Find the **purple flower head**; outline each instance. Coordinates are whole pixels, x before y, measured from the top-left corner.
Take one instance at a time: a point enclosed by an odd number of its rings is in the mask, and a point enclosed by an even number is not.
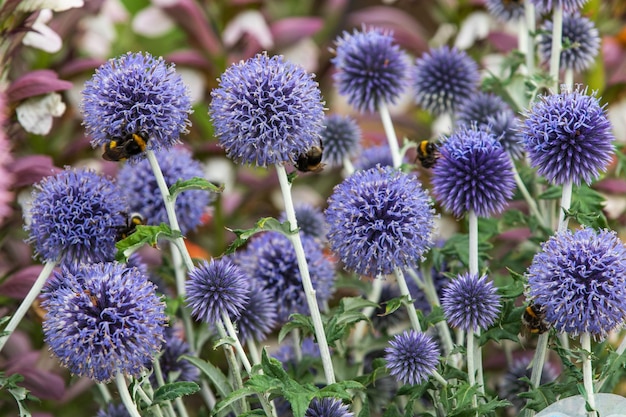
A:
[[[324,397],[326,398],[314,398],[311,402],[308,409],[306,410],[305,417],[354,417],[353,413],[349,411],[348,406],[343,404],[340,400],[333,398]]]
[[[272,331],[276,323],[277,311],[277,306],[275,300],[271,291],[262,287],[257,281],[253,280],[250,283],[250,292],[249,299],[237,320],[237,326],[242,343],[249,340],[262,341],[266,339],[268,334]]]
[[[185,359],[181,358],[182,355],[192,355],[189,344],[176,334],[171,328],[167,328],[164,335],[165,339],[163,345],[161,354],[158,359],[162,374],[166,382],[187,381],[191,381],[198,382],[200,373],[198,368]],[[157,381],[156,376],[153,372],[150,376],[150,382],[157,387]],[[148,369],[152,369],[152,363],[147,363],[146,366]]]
[[[358,125],[354,119],[348,116],[342,116],[334,114],[327,116],[325,120],[326,128],[322,130],[323,158],[323,162],[332,167],[342,166],[345,158],[350,158],[356,155],[360,151],[361,131]]]
[[[372,146],[362,150],[358,156],[354,164],[355,170],[368,170],[379,165],[383,167],[393,167],[393,161],[388,142],[380,145]]]
[[[336,55],[331,61],[335,66],[337,70],[333,77],[340,94],[347,97],[348,103],[361,112],[368,111],[372,112],[376,111],[381,103],[394,104],[407,86],[407,75],[409,66],[408,59],[399,46],[394,44],[393,34],[378,28],[364,29],[361,31],[355,30],[352,34],[345,32],[336,41]]]
[[[144,159],[135,164],[126,164],[118,171],[117,180],[122,193],[126,199],[131,213],[136,212],[141,214],[148,225],[157,225],[169,222],[166,211],[157,182],[148,160]],[[204,171],[202,165],[197,161],[193,159],[189,151],[179,148],[174,148],[168,151],[157,152],[156,157],[168,187],[180,180],[187,180],[197,177],[204,177]],[[200,225],[203,214],[208,206],[215,198],[214,194],[206,190],[186,190],[177,195],[175,203],[175,208],[182,234],[186,234]]]
[[[82,94],[82,109],[87,135],[91,137],[91,143],[94,147],[106,145],[114,138],[121,138],[133,133],[143,133],[149,137],[147,148],[157,150],[163,148],[167,149],[179,142],[180,135],[187,133],[187,128],[190,124],[188,116],[191,112],[191,102],[188,90],[181,78],[176,72],[173,64],[168,66],[163,58],[156,58],[147,53],[129,53],[110,60],[101,66],[86,84]],[[140,154],[131,158],[136,161],[142,158]]]
[[[475,61],[464,52],[456,48],[451,48],[444,46],[424,54],[421,58],[417,59],[412,71],[413,86],[416,96],[416,103],[436,116],[449,112],[455,111],[461,103],[475,94],[479,79],[478,67]]]
[[[328,225],[321,209],[306,203],[295,203],[294,207],[296,218],[300,232],[318,239],[325,240],[328,229]],[[287,220],[287,217],[284,211],[281,215],[279,220],[283,222]]]
[[[501,97],[491,93],[479,92],[473,95],[471,100],[464,101],[458,108],[455,117],[458,125],[471,125],[474,123],[478,125],[486,125],[488,122],[488,118],[499,112],[510,108]]]
[[[209,111],[220,145],[225,149],[227,156],[239,163],[264,167],[279,163],[294,163],[299,155],[320,144],[320,134],[324,121],[323,103],[318,85],[308,73],[301,67],[286,61],[280,56],[269,57],[265,54],[260,54],[243,62],[231,65],[221,76],[218,88],[212,91],[212,100]]]
[[[534,4],[538,11],[543,13],[551,11],[560,4],[563,8],[563,10],[569,12],[573,12],[579,10],[589,0],[528,0]]]
[[[476,274],[471,274],[467,273],[459,276],[451,282],[443,289],[441,304],[448,323],[452,326],[467,331],[474,331],[480,329],[485,330],[494,323],[500,312],[500,298],[492,282],[487,280],[486,274],[480,277]]]
[[[526,403],[526,399],[519,397],[519,393],[527,392],[530,388],[529,384],[521,378],[530,379],[532,370],[531,363],[532,356],[524,356],[515,360],[506,371],[498,387],[499,394],[500,398],[505,399],[511,402],[516,412],[520,412]],[[540,385],[555,381],[559,375],[553,365],[546,361],[543,366],[543,370],[541,376]]]
[[[626,318],[626,248],[615,232],[608,230],[596,231],[590,228],[584,228],[573,232],[568,230],[554,235],[542,245],[542,251],[536,254],[527,272],[530,297],[535,304],[543,306],[546,316],[546,321],[550,323],[560,332],[566,332],[574,336],[587,331],[597,339],[604,339],[611,330],[622,327]]]
[[[508,199],[513,196],[515,183],[510,159],[506,152],[494,136],[483,129],[478,129],[474,126],[470,128],[463,126],[455,131],[439,148],[440,156],[439,160],[433,169],[432,185],[435,197],[446,209],[459,218],[472,209],[478,216],[485,217],[501,212],[504,208]]]
[[[289,369],[297,366],[301,362],[302,358],[298,359],[298,355],[292,341],[282,344],[276,352],[271,356],[283,363],[283,368],[288,371]],[[302,339],[299,349],[301,357],[316,358],[320,358],[319,345],[314,341],[312,337],[307,337]]]
[[[309,311],[302,285],[301,277],[294,248],[288,238],[279,232],[266,232],[251,239],[245,251],[239,256],[238,260],[243,270],[265,290],[271,293],[273,302],[277,305],[277,319],[280,324],[287,321],[290,314],[295,313],[308,314]],[[309,236],[301,235],[302,241],[312,283],[319,303],[325,303],[332,295],[335,276],[334,266],[323,254],[321,243]]]
[[[517,160],[522,158],[524,153],[524,147],[522,141],[522,136],[519,131],[519,121],[511,109],[505,109],[487,117],[487,123],[484,129],[495,136],[504,149],[510,156],[512,158]]]
[[[434,213],[429,197],[415,177],[390,168],[378,166],[366,171],[357,171],[337,186],[328,201],[328,207],[325,213],[330,229],[328,234],[331,250],[338,255],[346,269],[362,275],[373,276],[390,273],[396,268],[415,267],[423,255],[432,245],[432,233],[434,226]]]
[[[564,45],[560,55],[560,70],[570,69],[580,72],[590,68],[594,63],[599,51],[601,43],[599,33],[593,22],[588,18],[580,16],[579,12],[574,14],[566,14],[563,16],[562,37]],[[543,61],[548,62],[551,56],[553,24],[552,21],[546,21],[543,26],[541,34],[538,41],[538,49]]]
[[[164,312],[165,305],[156,294],[154,285],[136,268],[129,268],[117,263],[81,264],[79,274],[74,274],[66,267],[60,272],[63,285],[51,288],[44,287],[45,292],[55,292],[43,300],[42,306],[47,312],[43,325],[45,340],[58,360],[75,375],[84,376],[99,382],[109,382],[119,373],[138,378],[145,368],[145,364],[151,362],[159,351],[164,340],[163,335],[167,317]]]
[[[186,303],[192,310],[192,315],[198,320],[213,324],[221,321],[223,313],[227,313],[232,320],[237,319],[249,300],[250,286],[247,276],[241,268],[226,258],[213,259],[209,262],[204,261],[189,273],[189,279],[186,284]]]
[[[35,188],[31,209],[25,216],[29,235],[28,242],[34,245],[37,256],[46,261],[89,263],[113,260],[116,251],[115,244],[118,230],[127,224],[123,213],[126,209],[125,201],[121,196],[119,188],[108,179],[92,171],[84,169],[67,169],[56,175],[44,178]]]
[[[522,129],[523,141],[532,166],[552,184],[561,185],[572,182],[578,186],[583,180],[588,184],[599,175],[600,171],[604,171],[610,162],[613,151],[612,142],[614,138],[604,107],[599,104],[598,98],[578,89],[572,92],[542,96],[527,113]]]
[[[96,417],[131,417],[127,410],[124,404],[122,403],[117,404],[113,403],[108,403],[105,408],[101,408],[97,413]]]
[[[411,330],[395,336],[389,343],[391,345],[385,349],[386,354],[385,359],[390,373],[399,383],[415,385],[427,381],[428,377],[434,372],[439,361],[439,351],[434,341],[426,334]]]
[[[513,21],[517,21],[523,18],[525,13],[525,10],[523,1],[507,0],[486,0],[485,2],[489,13],[499,20],[504,22]]]

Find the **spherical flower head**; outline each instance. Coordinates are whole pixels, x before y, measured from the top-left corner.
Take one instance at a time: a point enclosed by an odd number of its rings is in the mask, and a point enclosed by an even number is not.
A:
[[[487,118],[487,123],[485,127],[485,130],[494,135],[504,149],[513,159],[517,160],[522,158],[524,154],[524,148],[522,140],[522,136],[519,131],[519,121],[511,109],[506,109],[495,113]]]
[[[612,142],[614,138],[610,122],[605,111],[605,107],[600,105],[598,98],[578,89],[572,92],[542,96],[527,113],[522,129],[523,142],[532,166],[537,168],[537,172],[554,185],[561,185],[572,182],[578,186],[583,180],[589,185],[610,163],[613,150]]]
[[[105,408],[101,408],[97,413],[96,417],[131,417],[127,410],[124,404],[122,403],[117,404],[113,403],[108,403]]]
[[[372,112],[376,111],[381,103],[394,104],[407,86],[408,60],[398,45],[394,44],[393,34],[378,28],[373,28],[360,31],[356,30],[351,34],[346,32],[336,40],[336,55],[331,61],[337,70],[333,77],[340,94],[347,97],[348,103],[361,112],[368,111]]]
[[[489,117],[498,112],[508,108],[508,106],[503,99],[493,93],[480,92],[473,95],[471,100],[467,100],[460,105],[455,115],[456,121],[458,125],[470,125],[475,122],[478,125],[486,125]]]
[[[325,240],[328,229],[328,225],[321,209],[307,203],[295,203],[294,208],[300,233],[311,236],[318,239]],[[283,222],[287,220],[286,213],[283,212],[280,217],[280,221]]]
[[[483,129],[478,129],[474,126],[470,128],[463,126],[455,131],[439,148],[440,157],[433,170],[432,184],[435,197],[444,207],[458,217],[471,210],[479,216],[486,217],[499,213],[503,210],[507,202],[513,195],[515,184],[510,158],[495,137]]]
[[[527,272],[529,289],[529,296],[535,304],[543,306],[546,313],[546,321],[550,323],[560,332],[566,332],[573,336],[586,332],[591,334],[597,339],[604,339],[609,331],[623,326],[626,316],[626,248],[614,231],[604,230],[596,231],[590,228],[584,228],[573,232],[567,230],[556,234],[543,244],[541,252],[536,254]]]
[[[392,273],[395,268],[415,267],[421,258],[432,245],[432,232],[434,228],[434,212],[428,195],[414,176],[390,168],[378,166],[366,171],[358,171],[336,186],[328,202],[328,207],[325,213],[330,229],[328,236],[331,249],[342,261],[346,269],[362,275],[375,276]]]
[[[158,359],[162,374],[166,382],[187,381],[198,381],[200,373],[198,368],[185,359],[181,358],[182,355],[192,355],[189,344],[176,334],[171,328],[167,328],[165,332],[165,342],[163,343],[162,352]],[[157,387],[157,381],[156,376],[153,372],[150,376],[150,382]],[[147,363],[146,366],[148,369],[152,369],[152,363]]]
[[[54,294],[45,298],[41,305],[47,312],[43,325],[45,340],[54,354],[73,374],[101,382],[110,382],[118,373],[138,378],[145,369],[145,364],[151,362],[162,346],[164,329],[166,324],[165,305],[156,294],[154,285],[136,268],[129,268],[117,263],[82,264],[78,274],[73,274],[67,267],[61,270],[63,285],[53,288]],[[51,291],[44,286],[44,291]]]
[[[323,103],[318,85],[303,68],[287,61],[280,56],[269,57],[265,54],[260,54],[243,62],[231,65],[222,75],[219,81],[219,87],[213,90],[209,111],[219,143],[225,150],[228,157],[239,163],[265,167],[273,164],[294,163],[299,155],[320,144],[320,133],[324,121]]]
[[[600,40],[599,33],[593,22],[587,18],[577,13],[563,15],[562,37],[564,45],[560,55],[560,70],[570,69],[579,72],[589,69],[594,63],[600,48]],[[551,56],[553,23],[552,21],[546,21],[543,26],[541,34],[538,41],[538,49],[543,61],[549,62]]]
[[[349,411],[348,407],[339,400],[338,399],[325,397],[326,398],[314,398],[305,413],[305,417],[354,417],[353,413]]]
[[[358,156],[354,164],[355,170],[368,170],[379,165],[383,167],[393,167],[394,163],[388,143],[369,147],[363,150]]]
[[[480,277],[476,274],[465,273],[459,276],[448,284],[443,290],[441,304],[448,323],[452,326],[467,331],[475,331],[479,329],[485,330],[494,323],[500,312],[500,298],[492,282],[487,280],[486,274]]]
[[[358,154],[360,149],[361,131],[356,121],[352,117],[333,114],[325,118],[325,122],[326,128],[322,130],[323,157],[322,162],[332,167],[342,166],[344,159],[348,159]]]
[[[463,102],[475,94],[479,79],[478,67],[475,61],[464,52],[456,48],[451,48],[444,46],[426,53],[418,59],[412,69],[412,78],[413,86],[416,96],[416,103],[436,116],[449,112],[455,111]]]
[[[239,256],[238,261],[244,271],[264,289],[270,292],[277,309],[277,319],[279,323],[285,323],[291,313],[309,314],[309,310],[303,289],[301,276],[294,248],[290,240],[279,232],[266,232],[252,238],[245,251]],[[335,276],[334,265],[324,256],[322,244],[310,236],[302,235],[301,238],[309,270],[311,281],[316,293],[318,303],[323,304],[332,296]]]
[[[26,229],[29,233],[28,242],[34,245],[37,256],[45,261],[57,261],[62,263],[75,262],[99,262],[112,260],[116,252],[115,244],[118,230],[127,224],[123,212],[127,209],[119,189],[112,181],[92,171],[84,169],[67,169],[54,176],[45,177],[35,188],[31,209],[26,214]]]
[[[118,171],[117,180],[121,190],[128,203],[130,213],[136,212],[141,214],[148,225],[158,225],[162,223],[169,223],[167,214],[157,182],[148,160],[144,159],[134,164],[126,164]],[[167,151],[156,152],[156,157],[167,185],[171,186],[180,180],[187,180],[197,177],[204,177],[204,171],[202,165],[194,159],[189,151],[181,148],[174,148]],[[214,201],[216,195],[206,190],[185,190],[177,195],[175,203],[175,210],[177,214],[181,233],[184,235],[198,227],[202,220],[202,216],[208,205]]]
[[[428,377],[434,372],[438,363],[440,353],[434,341],[426,334],[411,330],[395,336],[389,343],[389,347],[385,349],[386,354],[385,358],[390,375],[394,377],[399,383],[415,385],[427,381]]]
[[[268,290],[262,287],[258,281],[252,280],[250,283],[250,292],[249,299],[236,322],[240,338],[242,342],[251,341],[264,341],[276,325],[277,307],[273,294]]]
[[[198,320],[213,324],[220,322],[224,313],[233,320],[239,317],[249,299],[250,287],[247,277],[239,266],[226,258],[211,259],[211,262],[204,261],[189,273],[189,279],[186,283],[186,303],[192,310],[192,316]]]
[[[517,21],[524,17],[525,10],[523,1],[509,0],[485,0],[486,6],[490,14],[502,22]]]
[[[562,6],[563,10],[569,12],[573,12],[581,9],[588,0],[529,0],[536,7],[539,12],[543,13],[551,11],[558,6]]]
[[[147,147],[155,150],[171,147],[178,142],[181,134],[187,133],[187,128],[190,124],[188,116],[191,112],[191,101],[189,93],[180,76],[175,71],[174,65],[167,65],[163,58],[156,58],[147,53],[130,53],[111,59],[100,67],[86,84],[82,94],[82,109],[87,135],[91,137],[91,143],[94,147],[106,145],[114,138],[121,138],[133,133],[144,133],[149,139]],[[141,155],[131,157],[132,161],[141,159]]]

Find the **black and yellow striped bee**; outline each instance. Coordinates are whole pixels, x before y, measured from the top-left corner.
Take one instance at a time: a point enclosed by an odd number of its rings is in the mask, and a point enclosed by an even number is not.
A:
[[[138,133],[130,133],[123,137],[112,138],[110,142],[104,145],[102,158],[108,161],[122,161],[132,156],[137,155],[145,151],[148,143],[148,136],[144,133],[140,132]]]
[[[417,160],[419,160],[422,166],[427,169],[431,168],[435,165],[438,158],[439,158],[438,145],[437,143],[428,140],[424,140],[419,143],[417,150]]]
[[[536,304],[530,303],[525,309],[522,315],[522,323],[527,332],[534,334],[542,334],[548,331],[551,326],[545,319],[546,314],[543,306]]]
[[[139,213],[135,212],[127,216],[127,225],[123,226],[118,229],[117,238],[117,242],[124,239],[134,232],[137,226],[146,224],[144,217]]]
[[[323,153],[323,144],[320,143],[320,146],[314,146],[305,153],[299,155],[296,161],[295,166],[299,171],[304,172],[313,172],[317,173],[323,170],[324,164],[322,163]]]

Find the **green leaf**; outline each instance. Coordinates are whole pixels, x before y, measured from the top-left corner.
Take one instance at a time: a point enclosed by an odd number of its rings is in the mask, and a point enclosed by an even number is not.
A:
[[[569,210],[566,210],[566,215],[570,218],[574,219],[577,223],[597,229],[608,228],[608,221],[603,213],[603,209],[605,202],[605,198],[598,192],[585,185],[582,185],[574,190],[576,198],[572,204]]]
[[[175,202],[176,198],[181,192],[189,190],[207,190],[215,193],[219,193],[223,192],[224,186],[218,186],[212,183],[204,178],[198,177],[194,177],[187,180],[179,180],[169,188],[170,195],[170,199]]]
[[[179,382],[174,382],[166,384],[160,387],[155,391],[154,396],[153,403],[155,404],[173,400],[186,395],[190,395],[200,390],[200,387],[194,382],[183,381]]]
[[[562,187],[560,186],[550,186],[547,190],[538,196],[538,199],[548,200],[553,199],[560,199],[562,195]]]
[[[159,226],[154,226],[140,225],[136,226],[135,230],[136,231],[124,239],[116,243],[116,247],[118,250],[115,259],[120,262],[126,262],[130,255],[145,245],[156,247],[159,239],[164,238],[171,240],[174,240],[182,237],[180,231],[173,231],[169,226],[162,222]]]
[[[393,313],[397,310],[404,305],[411,305],[411,300],[409,296],[399,296],[386,301],[385,303],[385,310],[384,314],[379,315],[381,316],[385,316],[389,315]]]
[[[212,383],[221,397],[227,397],[233,390],[227,377],[223,374],[221,370],[213,365],[211,363],[197,357],[188,355],[182,355],[180,358],[188,361],[199,369]]]
[[[271,217],[260,218],[252,229],[227,229],[235,234],[236,238],[226,250],[224,254],[232,254],[241,246],[246,243],[247,240],[255,234],[264,231],[277,231],[282,233],[288,237],[296,232],[291,230],[290,222],[286,221],[282,223],[276,219]]]
[[[29,391],[24,388],[16,385],[24,379],[22,375],[18,374],[14,374],[7,377],[4,372],[0,372],[0,391],[5,390],[9,392],[13,397],[18,405],[20,417],[31,417],[31,415],[25,404],[26,399],[32,401],[38,399],[30,394]]]
[[[301,336],[304,337],[307,335],[316,333],[312,321],[310,317],[302,314],[294,314],[290,315],[289,320],[281,329],[279,333],[278,338],[279,343],[293,330],[297,329],[302,330]]]

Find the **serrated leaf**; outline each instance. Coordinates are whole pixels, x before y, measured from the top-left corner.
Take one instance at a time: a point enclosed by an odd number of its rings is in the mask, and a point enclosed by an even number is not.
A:
[[[389,300],[385,302],[385,313],[379,316],[385,316],[389,315],[393,313],[397,310],[404,305],[410,305],[411,303],[410,297],[406,296],[399,296],[401,297],[396,297]]]
[[[301,337],[304,337],[310,334],[314,334],[315,330],[311,318],[302,314],[296,314],[291,315],[288,322],[282,327],[279,333],[278,338],[279,344],[292,330],[298,329],[302,331]]]
[[[236,238],[226,250],[224,254],[232,254],[240,247],[246,243],[249,238],[258,233],[265,231],[277,231],[288,237],[296,232],[291,230],[290,222],[286,221],[282,223],[276,219],[271,217],[265,217],[258,220],[254,227],[247,229],[227,229],[235,234]]]
[[[173,231],[166,223],[162,223],[158,226],[137,225],[134,232],[124,239],[116,243],[116,247],[118,250],[115,259],[120,262],[126,262],[130,255],[145,245],[156,247],[159,239],[163,238],[171,240],[177,239],[182,237],[180,231]]]
[[[186,360],[199,369],[211,381],[221,397],[225,398],[233,391],[227,377],[223,374],[221,370],[210,363],[197,357],[188,355],[182,355],[180,358]]]
[[[175,202],[177,195],[184,191],[191,190],[205,190],[210,191],[216,193],[220,193],[224,191],[224,186],[218,186],[212,183],[204,178],[198,177],[194,177],[187,180],[179,180],[169,188],[170,195],[170,199]]]
[[[378,304],[374,302],[361,297],[345,297],[341,299],[341,304],[343,311],[351,311],[356,310],[360,311],[366,308],[370,307],[374,307],[374,308],[378,306]]]
[[[186,395],[190,395],[200,390],[200,388],[195,382],[183,381],[178,382],[174,382],[166,384],[160,387],[155,391],[154,396],[153,403],[160,403],[173,400]]]

